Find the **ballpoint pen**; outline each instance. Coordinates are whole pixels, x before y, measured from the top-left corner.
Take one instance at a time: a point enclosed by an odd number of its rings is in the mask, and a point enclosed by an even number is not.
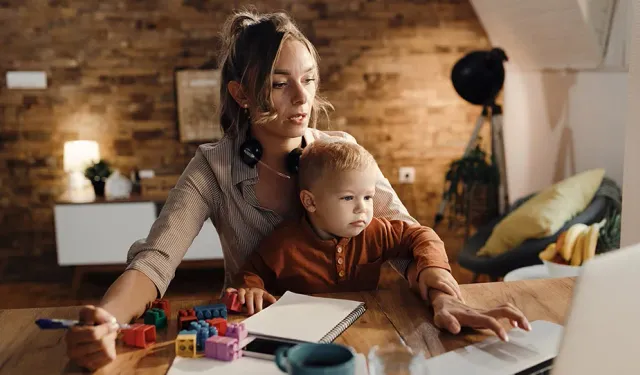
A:
[[[65,329],[70,328],[76,325],[83,325],[82,323],[76,320],[60,319],[39,319],[35,321],[37,326],[42,329]],[[120,329],[128,329],[132,326],[128,324],[118,324]]]

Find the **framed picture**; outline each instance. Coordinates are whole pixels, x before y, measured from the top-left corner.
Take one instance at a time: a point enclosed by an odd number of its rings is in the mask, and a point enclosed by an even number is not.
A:
[[[184,69],[175,71],[176,85],[177,112],[180,142],[209,141],[220,139],[223,135],[218,116],[218,112],[220,100],[220,71],[216,69]]]

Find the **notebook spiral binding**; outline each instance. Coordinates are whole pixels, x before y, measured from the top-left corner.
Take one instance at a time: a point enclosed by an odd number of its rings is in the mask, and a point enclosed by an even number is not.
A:
[[[343,320],[332,329],[324,336],[319,340],[319,343],[331,343],[343,332],[351,325],[365,312],[367,308],[364,303],[354,310]]]

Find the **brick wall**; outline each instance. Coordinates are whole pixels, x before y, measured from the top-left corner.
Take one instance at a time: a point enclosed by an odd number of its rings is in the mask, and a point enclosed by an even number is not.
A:
[[[21,272],[11,265],[39,258],[46,264],[56,264],[52,206],[56,197],[63,192],[62,150],[65,140],[92,139],[99,141],[102,155],[126,173],[134,166],[153,169],[161,173],[179,173],[194,153],[196,145],[179,143],[176,121],[173,73],[176,66],[199,66],[216,56],[218,26],[239,2],[191,0],[102,1],[92,0],[0,0],[0,72],[0,265]],[[412,214],[427,225],[431,223],[441,191],[444,172],[452,159],[460,156],[479,110],[458,98],[449,80],[450,67],[467,51],[488,47],[487,39],[468,0],[397,1],[329,0],[310,2],[276,0],[262,2],[258,10],[284,9],[290,12],[320,52],[323,92],[335,106],[331,128],[348,131],[372,152]],[[6,90],[5,75],[6,70],[42,70],[48,73],[49,87],[45,91]],[[416,166],[416,184],[397,185],[398,167]]]

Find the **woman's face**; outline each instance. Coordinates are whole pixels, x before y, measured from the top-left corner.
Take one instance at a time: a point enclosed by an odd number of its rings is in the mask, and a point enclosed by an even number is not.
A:
[[[316,69],[316,64],[313,57],[304,44],[296,40],[286,40],[282,46],[281,51],[275,63],[272,78],[271,98],[278,117],[272,122],[264,125],[264,130],[276,136],[287,138],[301,137],[308,126],[312,106],[316,95],[318,73]]]

